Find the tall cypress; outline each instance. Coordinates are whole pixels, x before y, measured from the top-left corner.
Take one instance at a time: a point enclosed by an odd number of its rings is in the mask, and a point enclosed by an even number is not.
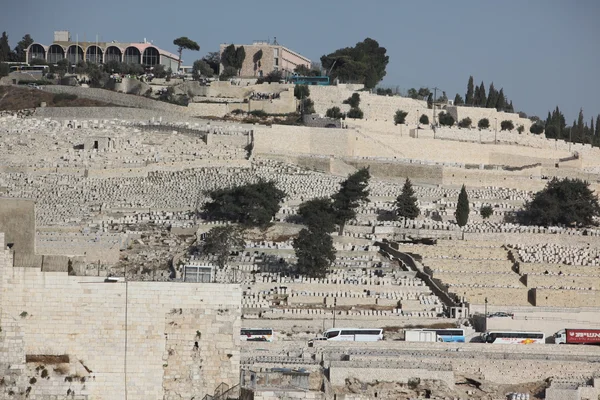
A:
[[[596,125],[595,129],[594,134],[597,138],[600,138],[600,114],[598,114],[596,121]]]
[[[479,106],[484,107],[486,106],[487,99],[486,94],[486,90],[483,81],[482,81],[480,86],[479,93]]]
[[[474,102],[474,81],[473,76],[470,76],[469,79],[467,88],[467,92],[465,98],[465,104],[468,105],[472,106]]]
[[[6,62],[10,61],[10,56],[11,50],[8,41],[8,36],[5,31],[4,33],[3,31],[1,38],[0,36],[0,62]]]
[[[506,108],[506,99],[502,87],[499,92],[498,91],[497,96],[494,107],[495,107],[497,111],[504,111]]]
[[[474,95],[472,103],[472,105],[477,106],[479,105],[480,99],[480,89],[478,85],[474,90]]]
[[[488,96],[486,104],[486,108],[495,108],[497,99],[497,92],[495,89],[493,82],[492,82],[489,87]]]
[[[469,215],[469,202],[467,193],[465,185],[463,183],[458,199],[457,206],[455,214],[457,224],[461,227],[465,226],[467,224]]]

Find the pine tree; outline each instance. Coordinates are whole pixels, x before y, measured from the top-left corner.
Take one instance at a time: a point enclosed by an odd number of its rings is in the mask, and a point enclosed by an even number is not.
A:
[[[455,214],[457,224],[461,227],[465,226],[467,224],[469,215],[469,202],[467,193],[465,185],[463,184],[458,198],[457,207]]]
[[[474,104],[474,81],[473,76],[470,76],[468,83],[466,96],[465,97],[465,104],[471,106]]]
[[[506,99],[502,87],[499,92],[498,91],[497,96],[495,104],[496,105],[491,108],[496,108],[497,111],[505,111],[506,107]]]
[[[0,39],[0,62],[6,62],[10,61],[11,50],[8,41],[8,35],[4,31]]]
[[[396,212],[397,216],[409,219],[413,219],[417,218],[420,212],[419,208],[417,204],[417,199],[411,183],[409,179],[407,178],[404,184],[401,194],[397,197],[395,205],[396,205]]]
[[[483,81],[482,81],[480,86],[479,93],[479,104],[477,104],[481,107],[485,107],[486,105],[487,100],[485,87]]]
[[[368,186],[370,175],[368,168],[362,168],[354,173],[349,175],[347,179],[341,183],[339,191],[332,196],[333,202],[333,207],[336,214],[336,218],[337,222],[340,227],[340,234],[342,233],[345,225],[348,221],[356,217],[356,210],[360,204],[364,203],[369,201],[368,197],[369,193]]]
[[[489,89],[488,96],[486,104],[486,108],[495,108],[498,94],[499,93],[495,90],[493,82],[489,85]]]
[[[454,99],[454,106],[463,105],[464,103],[464,101],[462,97],[457,93]]]

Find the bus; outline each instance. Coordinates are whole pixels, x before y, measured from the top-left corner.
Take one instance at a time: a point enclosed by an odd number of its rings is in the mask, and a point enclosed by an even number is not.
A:
[[[41,74],[43,75],[49,72],[49,66],[47,65],[32,65],[34,66],[26,65],[12,65],[14,66],[10,66],[10,72],[20,72],[32,74]]]
[[[245,341],[273,342],[274,338],[274,334],[273,329],[257,328],[242,328],[240,334],[240,340]]]
[[[454,328],[450,328],[448,329],[421,329],[424,331],[435,331],[440,339],[441,338],[443,342],[458,342],[465,343],[465,333],[464,329]]]
[[[329,85],[330,81],[328,76],[299,76],[295,75],[288,78],[288,82],[291,83],[301,85]]]
[[[370,329],[348,328],[331,328],[324,332],[323,335],[328,341],[378,341],[383,340],[383,329]]]
[[[545,334],[541,332],[510,331],[489,331],[482,334],[482,339],[484,343],[505,344],[545,344]]]

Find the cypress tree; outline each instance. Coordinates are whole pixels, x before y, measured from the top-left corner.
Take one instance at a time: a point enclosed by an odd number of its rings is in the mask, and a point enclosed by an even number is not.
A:
[[[486,104],[486,108],[495,108],[498,94],[499,93],[495,90],[493,82],[489,85],[489,89],[488,96]]]
[[[11,50],[8,41],[8,37],[6,33],[7,32],[3,32],[1,37],[0,40],[0,62],[6,62],[10,61],[10,56]]]
[[[457,224],[461,227],[465,226],[467,224],[469,215],[469,202],[467,193],[465,185],[463,183],[460,193],[458,197],[457,208],[455,214]]]
[[[502,87],[499,92],[496,99],[495,106],[492,106],[492,108],[496,108],[497,111],[504,111],[506,108],[506,99]]]
[[[420,210],[417,204],[417,199],[411,183],[409,179],[407,178],[404,184],[401,194],[397,197],[395,205],[396,205],[396,212],[397,216],[409,219],[414,219],[418,217]]]
[[[480,89],[478,85],[477,87],[475,87],[474,95],[472,105],[474,106],[478,106],[480,101]]]
[[[474,83],[473,76],[470,76],[468,83],[466,96],[465,97],[465,104],[468,105],[472,106],[474,102]]]
[[[595,129],[594,134],[597,138],[600,138],[600,114],[598,114],[596,121],[596,125]]]
[[[482,81],[480,86],[479,95],[479,104],[477,104],[481,107],[485,107],[486,105],[487,100],[485,87],[483,81]]]
[[[465,104],[464,103],[463,98],[457,93],[454,99],[454,103],[452,103],[456,106]]]

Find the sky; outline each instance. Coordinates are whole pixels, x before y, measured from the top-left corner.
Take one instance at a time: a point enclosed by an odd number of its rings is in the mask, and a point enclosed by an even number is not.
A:
[[[73,39],[93,41],[98,34],[101,41],[140,42],[145,38],[164,50],[177,52],[172,40],[184,35],[200,44],[201,52],[183,51],[184,65],[190,65],[208,52],[218,51],[220,43],[250,44],[254,41],[277,38],[279,43],[315,61],[323,55],[344,47],[352,46],[369,36],[386,49],[390,59],[382,86],[406,90],[412,87],[439,87],[452,99],[459,92],[464,99],[469,76],[473,74],[476,84],[484,82],[487,91],[491,82],[513,102],[515,110],[543,118],[558,105],[570,125],[583,107],[586,123],[600,112],[600,0],[456,0],[452,1],[416,0],[304,0],[300,2],[263,0],[253,2],[237,0],[185,1],[146,0],[142,1],[113,0],[68,2],[63,0],[17,0],[3,7],[0,16],[0,30],[8,32],[11,48],[28,32],[38,43],[51,45],[54,30],[69,30]]]

